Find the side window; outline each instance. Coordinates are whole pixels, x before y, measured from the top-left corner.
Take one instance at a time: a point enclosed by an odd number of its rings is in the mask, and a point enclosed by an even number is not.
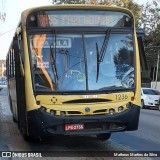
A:
[[[15,53],[13,53],[13,49],[11,49],[10,54],[10,78],[14,77],[13,76],[13,56],[11,56]]]
[[[22,54],[23,56],[23,47],[21,38],[20,34],[19,36],[15,35],[14,39],[13,37],[13,42],[7,56],[6,62],[7,64],[7,74],[8,78],[14,78],[16,75],[16,66],[17,62],[19,65],[19,59],[20,53],[23,58]]]
[[[20,33],[18,37],[18,41],[19,45],[20,54],[22,62],[23,65],[24,63],[24,53],[23,42],[22,38],[23,40],[22,33]]]

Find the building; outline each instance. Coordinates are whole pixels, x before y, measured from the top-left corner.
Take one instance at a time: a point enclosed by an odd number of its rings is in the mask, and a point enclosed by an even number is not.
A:
[[[6,61],[4,60],[0,60],[0,77],[5,77],[7,75],[5,74],[6,68]]]

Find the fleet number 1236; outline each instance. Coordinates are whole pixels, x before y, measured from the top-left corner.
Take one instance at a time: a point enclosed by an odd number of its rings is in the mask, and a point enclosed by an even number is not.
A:
[[[116,94],[116,100],[127,100],[128,99],[128,95],[126,94]]]

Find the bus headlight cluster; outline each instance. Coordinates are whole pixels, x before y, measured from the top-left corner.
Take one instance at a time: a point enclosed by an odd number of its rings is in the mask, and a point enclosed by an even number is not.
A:
[[[65,117],[66,116],[66,112],[64,111],[58,111],[51,109],[47,109],[46,107],[42,106],[40,107],[40,111],[49,113],[50,115],[54,116],[58,116],[58,115],[62,117]]]

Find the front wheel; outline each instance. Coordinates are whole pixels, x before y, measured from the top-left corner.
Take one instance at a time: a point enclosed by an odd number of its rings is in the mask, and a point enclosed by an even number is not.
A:
[[[14,123],[17,123],[18,122],[14,116],[12,116],[12,119]]]
[[[23,137],[24,140],[29,141],[30,141],[30,137],[27,135],[27,128],[22,121],[22,119],[20,119],[19,124],[20,132]]]
[[[159,104],[158,110],[160,111],[160,106]]]
[[[98,139],[104,141],[109,139],[111,135],[111,133],[107,133],[103,134],[98,134],[97,137]]]

